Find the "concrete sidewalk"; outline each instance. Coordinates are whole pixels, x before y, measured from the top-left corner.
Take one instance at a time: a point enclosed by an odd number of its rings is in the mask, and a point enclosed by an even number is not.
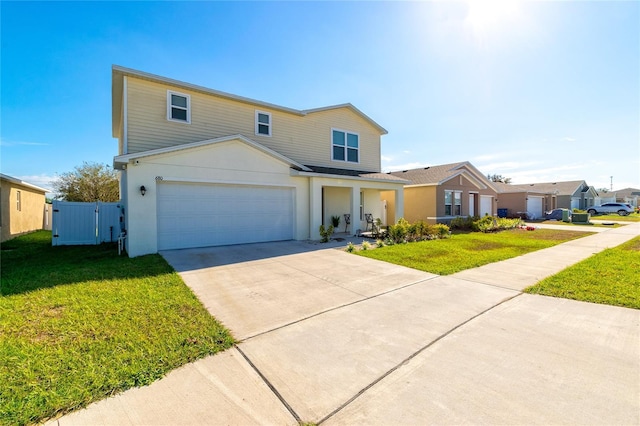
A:
[[[238,347],[183,367],[147,387],[130,390],[63,417],[49,424],[294,424],[305,421],[333,424],[515,423],[548,424],[640,424],[640,311],[634,310],[520,293],[521,289],[609,247],[614,247],[640,234],[640,223],[617,228],[604,228],[596,234],[533,253],[445,277],[428,274],[330,249],[318,250],[291,243],[239,248],[234,261],[233,248],[163,253],[207,307],[243,340]]]

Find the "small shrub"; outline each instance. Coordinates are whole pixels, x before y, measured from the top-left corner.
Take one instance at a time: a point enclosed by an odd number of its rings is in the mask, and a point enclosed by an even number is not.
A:
[[[385,240],[379,239],[377,240],[376,241],[376,246],[379,247],[384,247],[386,245],[384,241]]]
[[[334,228],[338,228],[341,220],[340,216],[336,215],[337,216],[331,216],[331,223]]]
[[[404,218],[400,218],[395,225],[388,226],[389,239],[394,242],[393,243],[397,244],[406,242],[410,224]]]
[[[450,234],[450,227],[445,224],[437,224],[432,227],[434,234],[437,238],[445,238],[449,236]]]
[[[371,248],[371,244],[367,241],[363,241],[362,245],[361,246],[361,250],[365,251]]]
[[[333,234],[334,230],[334,226],[330,225],[325,229],[324,225],[320,225],[319,230],[319,231],[321,238],[321,242],[325,243],[329,241],[332,234]]]
[[[346,251],[350,253],[354,252],[355,251],[355,247],[353,243],[351,242],[350,241],[347,245]]]

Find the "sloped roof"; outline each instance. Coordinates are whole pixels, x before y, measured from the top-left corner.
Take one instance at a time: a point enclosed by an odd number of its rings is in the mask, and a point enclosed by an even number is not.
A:
[[[50,192],[50,190],[34,185],[13,177],[3,174],[0,173],[0,179],[8,181],[13,183],[19,185],[32,189],[39,192],[45,193]]]
[[[131,76],[146,80],[157,82],[222,98],[236,101],[300,116],[306,116],[306,115],[328,110],[345,108],[358,115],[374,127],[382,134],[387,134],[388,131],[350,103],[348,103],[312,109],[299,110],[228,93],[168,78],[145,72],[116,65],[112,65],[112,131],[113,137],[117,137],[120,128],[120,124],[122,109],[122,98],[123,76]]]
[[[470,163],[467,161],[454,163],[400,171],[390,172],[391,175],[410,181],[410,185],[422,186],[439,185],[458,175],[464,174],[476,181],[480,185],[488,187],[492,187],[492,183]]]
[[[583,179],[578,181],[547,182],[541,183],[519,184],[507,184],[495,185],[499,192],[533,192],[549,194],[564,195],[571,195],[575,193],[582,184],[587,184]]]
[[[619,190],[615,191],[612,191],[612,193],[616,193],[616,197],[622,197],[620,198],[627,197],[632,197],[638,195],[640,195],[640,189],[634,188],[626,188],[624,189]]]

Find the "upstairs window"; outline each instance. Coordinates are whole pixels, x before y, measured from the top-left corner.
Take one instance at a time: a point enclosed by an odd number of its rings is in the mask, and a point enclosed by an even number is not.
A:
[[[167,91],[167,119],[171,121],[176,121],[190,123],[190,96],[188,95],[171,91]]]
[[[257,111],[255,113],[255,134],[265,136],[271,136],[271,114],[267,112]]]
[[[359,136],[358,134],[340,130],[332,129],[332,159],[335,161],[343,161],[355,163],[359,163]]]

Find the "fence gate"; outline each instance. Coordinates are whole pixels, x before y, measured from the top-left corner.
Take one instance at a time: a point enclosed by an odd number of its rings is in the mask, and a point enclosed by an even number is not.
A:
[[[116,242],[120,233],[120,222],[121,211],[119,203],[110,203],[98,202],[94,203],[80,202],[66,202],[54,200],[52,206],[53,210],[52,227],[52,245],[95,245],[105,242]]]

